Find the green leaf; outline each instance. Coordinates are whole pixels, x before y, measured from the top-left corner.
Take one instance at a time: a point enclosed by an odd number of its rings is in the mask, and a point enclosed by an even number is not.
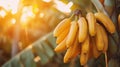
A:
[[[112,14],[115,3],[115,0],[105,0],[104,2],[104,6],[107,12],[111,15]]]
[[[24,66],[25,67],[36,67],[36,63],[34,61],[34,56],[31,49],[27,49],[29,50],[24,50],[24,52],[20,55],[20,59]]]
[[[52,48],[48,45],[49,44],[44,41],[46,40],[43,40],[42,39],[41,44],[45,50],[45,54],[46,53],[48,57],[52,58],[54,56],[54,52]]]
[[[109,36],[108,39],[109,43],[107,44],[109,44],[108,48],[108,52],[112,55],[114,55],[117,51],[117,46],[115,42],[111,36]]]
[[[45,54],[45,50],[42,46],[41,43],[40,43],[33,45],[33,49],[34,49],[36,54],[39,56],[40,56],[41,60],[42,65],[43,64],[46,64],[47,63],[49,59],[47,55]]]
[[[10,62],[6,62],[8,63],[6,63],[1,67],[12,67]]]
[[[14,67],[22,67],[22,63],[20,61],[20,57],[18,56],[14,56],[16,57],[12,59],[11,62],[11,66]]]
[[[34,56],[32,50],[34,50],[38,57],[39,55],[41,64],[43,64],[43,65],[47,63],[54,55],[54,50],[52,50],[56,47],[55,38],[54,38],[52,33],[48,33],[50,34],[46,35],[43,37],[39,39],[33,43],[21,52],[14,57],[9,61],[5,63],[2,67],[22,67],[22,65],[25,67],[36,67],[36,64],[34,60]]]
[[[47,42],[50,43],[53,48],[55,48],[57,44],[56,45],[56,40],[54,36],[53,37],[53,33],[49,33],[51,34],[48,34],[47,38]]]

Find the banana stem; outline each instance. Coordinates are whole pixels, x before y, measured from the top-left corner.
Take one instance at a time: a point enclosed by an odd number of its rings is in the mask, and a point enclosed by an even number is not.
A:
[[[75,15],[74,12],[70,17],[69,19],[71,20]]]
[[[76,16],[82,16],[82,11],[78,9],[76,9],[74,13]]]
[[[75,16],[75,21],[79,20],[78,19],[78,16]]]
[[[107,52],[103,53],[105,54],[105,59],[106,67],[108,67],[107,56]]]

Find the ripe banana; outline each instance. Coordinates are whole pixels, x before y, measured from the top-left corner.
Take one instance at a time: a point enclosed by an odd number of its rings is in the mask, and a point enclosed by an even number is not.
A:
[[[89,35],[88,35],[84,42],[81,44],[81,50],[80,61],[81,65],[85,65],[87,62],[89,57],[89,53],[90,47]]]
[[[66,44],[66,39],[67,37],[58,45],[57,46],[54,50],[57,52],[61,52],[66,50],[67,49]]]
[[[90,13],[87,13],[86,18],[88,22],[89,32],[89,33],[91,36],[95,36],[96,32],[96,19],[93,13],[92,12],[88,12]]]
[[[79,31],[79,37],[78,35],[79,42],[82,42],[86,39],[88,31],[87,33],[88,29],[87,31],[87,22],[84,17],[80,17],[78,21]]]
[[[70,27],[71,19],[69,18],[65,18],[67,19],[62,20],[56,27],[53,32],[53,35],[56,37],[60,35],[63,31],[65,29],[69,27]]]
[[[81,52],[80,59],[80,64],[83,66],[87,63],[89,56],[88,54],[90,53],[85,53]]]
[[[74,44],[70,47],[68,48],[66,53],[64,57],[64,63],[66,63],[73,59],[74,58],[79,54],[80,54],[81,48],[81,46],[78,42],[78,40],[77,35],[74,41]]]
[[[104,28],[100,25],[100,28],[102,35],[104,43],[103,53],[104,52],[106,52],[108,48],[108,37],[106,32]]]
[[[115,32],[115,27],[111,19],[106,16],[105,14],[98,12],[99,13],[95,13],[95,16],[98,21],[100,21],[100,23],[102,23],[104,25],[108,32],[113,33]]]
[[[94,58],[98,58],[101,54],[102,52],[97,50],[97,47],[95,43],[95,39],[93,38],[92,37],[91,44],[93,46],[92,50],[93,48],[92,52],[93,50],[93,56]]]
[[[96,24],[96,31],[95,42],[98,50],[101,51],[104,49],[104,44],[103,37],[100,26],[97,22]]]
[[[70,18],[67,18],[65,19],[59,23],[53,32],[53,34],[54,36],[57,37],[56,43],[58,44],[57,47],[54,49],[56,52],[62,52],[62,51],[65,51],[67,49],[66,54],[65,53],[64,60],[63,61],[64,61],[64,63],[66,63],[72,60],[74,58],[79,55],[78,54],[80,54],[80,64],[83,65],[83,66],[87,64],[87,61],[90,59],[94,57],[94,58],[98,58],[103,53],[105,54],[105,61],[106,61],[106,64],[107,64],[107,54],[106,53],[108,49],[108,36],[107,36],[107,32],[106,31],[107,30],[108,32],[113,33],[115,32],[115,27],[112,21],[110,20],[110,18],[107,17],[106,15],[103,14],[104,14],[99,12],[94,14],[92,12],[87,13],[87,15],[86,15],[86,19],[84,17],[79,17],[79,20],[77,20],[77,18],[73,21]],[[120,26],[120,15],[118,17],[119,26]],[[100,22],[100,24],[99,23],[97,23],[98,20]],[[106,30],[104,29],[105,26]],[[88,22],[88,25],[87,25],[87,22]],[[89,30],[89,33],[88,33],[88,30]],[[101,26],[100,24],[102,24]],[[102,25],[104,25],[104,27]],[[76,15],[77,13],[75,14]],[[78,16],[78,15],[76,17]],[[87,21],[86,20],[87,19]],[[67,48],[68,48],[68,49]],[[107,65],[106,65],[107,66]]]
[[[64,30],[63,31],[57,38],[56,43],[57,44],[61,43],[65,38],[68,34],[69,32],[70,27],[69,27]]]
[[[69,47],[72,45],[74,40],[77,33],[78,29],[77,21],[72,21],[71,23],[70,30],[68,34],[68,36],[66,42],[66,46]]]

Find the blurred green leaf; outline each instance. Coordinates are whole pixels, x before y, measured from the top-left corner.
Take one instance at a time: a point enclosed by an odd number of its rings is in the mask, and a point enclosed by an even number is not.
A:
[[[1,67],[12,67],[11,64],[11,62],[8,62],[6,63]]]
[[[44,42],[46,41],[44,40],[40,42],[42,43],[41,44],[45,50],[45,54],[46,53],[48,57],[52,58],[54,56],[54,52],[50,46],[49,47],[48,43]]]
[[[55,54],[53,49],[56,47],[55,40],[55,38],[54,38],[52,33],[49,33],[49,34],[39,39],[25,49],[14,57],[9,61],[5,63],[2,67],[22,67],[22,65],[25,67],[36,67],[36,62],[34,60],[35,56],[34,58],[34,54],[32,50],[36,51],[35,52],[35,54],[38,54],[36,55],[40,57],[40,63],[43,65],[47,63],[54,55]]]
[[[107,44],[109,44],[108,48],[108,52],[112,55],[114,55],[117,51],[117,45],[114,40],[113,40],[111,36],[109,36],[108,39],[109,43]]]
[[[51,44],[54,49],[56,46],[56,39],[53,35],[53,33],[49,33],[51,34],[48,34],[47,38],[47,42]]]
[[[33,49],[34,49],[36,54],[39,56],[40,56],[41,60],[42,65],[43,64],[47,63],[49,59],[47,55],[45,54],[45,50],[40,43],[39,44],[35,44],[33,47]]]
[[[22,67],[22,63],[20,62],[20,58],[21,57],[17,56],[11,60],[11,63],[12,67]]]
[[[27,49],[29,50],[24,50],[24,52],[20,55],[20,59],[22,63],[24,66],[25,67],[36,67],[36,63],[34,61],[34,56],[31,50],[32,49]]]
[[[105,0],[104,3],[105,10],[111,15],[112,14],[115,2],[115,0]]]

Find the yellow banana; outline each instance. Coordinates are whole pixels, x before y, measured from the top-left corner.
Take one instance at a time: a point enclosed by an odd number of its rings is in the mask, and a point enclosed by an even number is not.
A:
[[[65,29],[69,27],[70,27],[71,19],[69,18],[65,18],[67,19],[62,20],[56,27],[53,32],[53,35],[56,37],[60,35],[63,31]]]
[[[79,54],[80,54],[81,48],[81,44],[78,43],[78,38],[76,37],[74,41],[74,44],[70,47],[68,49],[64,57],[64,63],[66,63],[73,59],[74,58]]]
[[[106,67],[108,67],[107,58],[107,53],[106,53],[108,49],[108,38],[107,34],[105,30],[102,26],[100,26],[102,35],[103,36],[104,46],[103,52],[105,55],[105,59]]]
[[[72,21],[71,23],[70,30],[68,34],[68,36],[66,42],[66,46],[69,47],[72,45],[74,40],[77,33],[78,29],[77,21]]]
[[[95,39],[93,37],[91,41],[92,44],[91,45],[93,46],[92,50],[93,48],[92,52],[93,50],[93,56],[94,58],[98,58],[101,54],[102,52],[97,50],[97,47],[95,43]]]
[[[96,24],[96,31],[95,42],[98,50],[101,51],[104,49],[104,43],[102,34],[100,26],[97,22]]]
[[[67,49],[66,44],[66,39],[67,37],[58,45],[57,46],[55,49],[56,52],[61,52],[66,50]]]
[[[88,32],[87,27],[87,22],[84,17],[80,17],[78,21],[79,31],[79,37],[78,35],[79,42],[82,42],[86,39],[87,35],[87,30]]]
[[[89,51],[90,41],[89,42],[90,38],[89,40],[89,35],[88,35],[84,42],[81,43],[82,47],[82,51],[83,53],[87,53]]]
[[[100,25],[100,28],[102,35],[104,43],[103,53],[104,52],[106,52],[108,48],[108,37],[106,32],[104,28]]]
[[[89,33],[91,36],[95,36],[96,32],[96,19],[93,13],[92,12],[88,12],[90,13],[87,13],[86,18],[88,22],[89,32]]]
[[[85,53],[81,52],[80,59],[80,63],[82,66],[86,64],[88,60],[89,56],[88,54],[90,53]]]
[[[90,45],[89,36],[87,36],[87,37],[83,43],[80,45],[82,46],[81,49],[80,61],[81,65],[85,65],[87,63],[89,56]]]
[[[104,25],[108,32],[113,33],[115,32],[115,27],[111,19],[106,16],[105,14],[98,12],[99,13],[95,13],[95,16],[98,21],[100,21],[100,23],[102,23]]]
[[[63,30],[63,31],[57,38],[56,43],[58,44],[62,42],[68,34],[69,32],[70,27],[66,28],[68,29]]]

